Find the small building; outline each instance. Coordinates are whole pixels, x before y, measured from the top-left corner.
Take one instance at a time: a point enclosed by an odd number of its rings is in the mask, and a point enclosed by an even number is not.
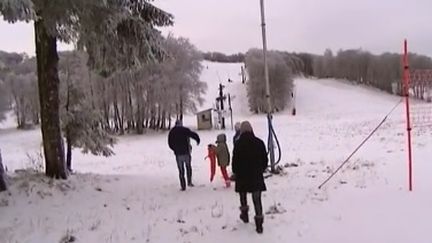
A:
[[[208,110],[204,110],[197,113],[197,126],[198,130],[211,130],[213,127],[213,123],[212,110],[214,109],[206,109]]]

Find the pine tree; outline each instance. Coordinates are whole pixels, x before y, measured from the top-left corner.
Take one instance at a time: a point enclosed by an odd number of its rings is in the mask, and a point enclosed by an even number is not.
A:
[[[39,95],[41,110],[41,124],[47,176],[66,179],[67,177],[61,131],[59,109],[60,104],[59,97],[59,84],[57,42],[76,42],[78,46],[88,52],[91,67],[108,74],[119,68],[130,68],[163,57],[163,51],[159,47],[160,33],[153,27],[172,24],[172,16],[150,4],[148,0],[115,0],[99,1],[77,0],[2,0],[0,4],[0,14],[8,21],[13,23],[19,21],[34,21]]]

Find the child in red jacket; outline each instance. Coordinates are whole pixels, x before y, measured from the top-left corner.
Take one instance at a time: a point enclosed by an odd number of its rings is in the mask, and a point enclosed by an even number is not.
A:
[[[212,182],[214,178],[216,169],[216,160],[217,158],[217,163],[221,170],[221,172],[225,181],[225,183],[226,187],[230,187],[230,179],[228,175],[227,168],[229,166],[230,158],[229,152],[228,148],[226,144],[226,138],[225,134],[219,134],[216,141],[217,145],[217,146],[210,144],[208,146],[208,154],[206,158],[210,158],[210,181]]]
[[[216,146],[212,144],[209,144],[208,147],[208,154],[205,158],[205,159],[209,158],[210,160],[210,182],[212,182],[214,178],[215,174],[216,166]]]

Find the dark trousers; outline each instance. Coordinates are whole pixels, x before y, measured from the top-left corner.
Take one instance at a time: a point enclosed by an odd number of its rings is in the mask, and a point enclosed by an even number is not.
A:
[[[261,199],[261,191],[257,191],[252,193],[252,197],[256,216],[263,216],[262,202]],[[247,192],[240,192],[240,202],[242,207],[244,207],[248,206],[247,199]]]
[[[191,155],[187,154],[185,155],[177,155],[176,158],[179,174],[179,178],[181,187],[182,188],[184,189],[186,187],[185,170],[186,172],[187,178],[187,182],[188,184],[192,184],[192,174],[191,159]]]

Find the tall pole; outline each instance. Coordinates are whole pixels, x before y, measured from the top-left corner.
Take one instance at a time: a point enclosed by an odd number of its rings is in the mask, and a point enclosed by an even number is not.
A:
[[[230,114],[231,124],[231,129],[234,129],[233,120],[233,113],[231,101],[231,96],[232,95],[228,94],[228,101]]]
[[[269,72],[268,68],[267,55],[267,43],[266,32],[265,15],[264,0],[260,0],[261,10],[262,33],[263,47],[264,74],[265,78],[266,88],[267,112],[268,124],[269,128],[269,132],[268,147],[270,156],[271,170],[272,172],[276,172],[275,163],[274,147],[273,144],[274,144],[272,128],[272,109],[270,89]]]
[[[407,40],[405,40],[404,43],[404,53],[403,60],[404,68],[403,73],[404,83],[403,88],[404,86],[404,92],[406,108],[407,131],[408,155],[408,181],[409,191],[412,191],[412,151],[411,130],[412,130],[411,126],[410,115],[409,94],[409,87],[410,83],[409,70],[408,51]]]
[[[221,115],[222,113],[221,118],[221,128],[224,129],[226,128],[225,123],[225,119],[223,114],[224,112],[224,103],[225,97],[223,93],[224,86],[223,86],[221,82],[219,85],[219,95],[218,99],[220,103]]]

